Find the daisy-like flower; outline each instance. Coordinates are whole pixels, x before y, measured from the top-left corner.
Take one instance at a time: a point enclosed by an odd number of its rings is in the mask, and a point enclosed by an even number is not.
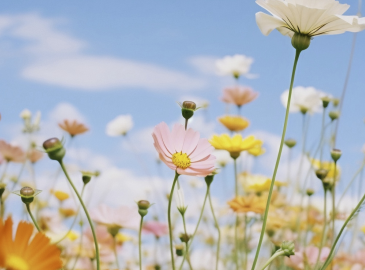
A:
[[[60,250],[56,245],[52,245],[49,239],[42,233],[36,233],[34,237],[32,237],[34,231],[34,227],[31,223],[21,222],[19,223],[14,239],[13,236],[13,222],[10,216],[4,223],[0,218],[0,268],[3,268],[11,270],[26,270],[30,269],[47,270],[56,270],[62,268],[62,262],[60,259]]]
[[[222,98],[221,99],[223,102],[233,104],[239,107],[248,103],[249,103],[257,98],[259,94],[251,89],[250,87],[242,86],[232,86],[234,87],[229,87],[224,89]]]
[[[224,134],[219,136],[217,135],[213,135],[213,136],[209,141],[214,148],[218,150],[225,150],[229,152],[232,158],[238,158],[241,152],[243,151],[247,151],[256,147],[259,145],[262,145],[262,141],[261,141],[257,139],[253,136],[252,135],[245,138],[244,138],[239,134],[234,135],[231,139],[230,135]]]
[[[63,122],[58,124],[60,128],[69,133],[71,137],[73,137],[77,135],[82,134],[90,130],[84,124],[80,123],[75,120],[72,121],[67,119],[63,121]]]
[[[13,146],[10,144],[9,144],[2,140],[0,140],[0,152],[2,156],[7,162],[11,162],[20,163],[24,161],[25,157],[26,157],[24,152],[21,148],[17,146]]]
[[[314,113],[321,112],[323,107],[322,104],[322,99],[326,94],[318,90],[313,87],[305,87],[299,86],[294,88],[293,87],[291,101],[289,112],[295,113],[298,112],[314,114]],[[284,107],[287,108],[287,102],[288,98],[289,90],[287,90],[282,93],[281,97],[281,101]]]
[[[253,59],[244,55],[235,55],[233,56],[226,56],[223,58],[216,61],[216,66],[220,75],[230,75],[236,77],[234,78],[238,78],[243,75],[247,75],[253,62]]]
[[[276,29],[282,34],[291,37],[295,34],[311,37],[322,35],[329,35],[340,34],[348,31],[353,32],[357,32],[365,29],[365,18],[360,18],[357,16],[345,16],[341,15],[351,6],[345,4],[341,4],[337,1],[333,0],[258,0],[255,2],[273,15],[271,16],[261,12],[256,13],[256,21],[261,31],[264,35],[268,35],[272,30]]]
[[[168,226],[167,224],[151,220],[153,221],[147,221],[143,226],[143,232],[152,234],[156,237],[159,238],[163,236],[168,234]]]
[[[228,116],[225,116],[218,118],[219,122],[224,125],[227,129],[233,132],[236,132],[241,131],[245,129],[249,126],[249,121],[246,119],[240,116],[232,116],[226,115]]]
[[[117,229],[126,228],[137,229],[138,227],[140,216],[139,218],[138,211],[134,208],[126,206],[121,206],[118,208],[111,208],[106,205],[100,205],[98,208],[94,209],[90,212],[90,216],[92,220],[99,224],[106,226],[109,228],[113,228]]]
[[[262,147],[263,143],[261,140],[261,143],[256,145],[256,146],[248,150],[248,153],[253,156],[256,157],[262,155],[266,152],[266,149]]]
[[[133,127],[133,123],[132,116],[130,115],[120,115],[108,123],[106,129],[106,134],[109,136],[115,137],[119,136],[126,135],[131,128]]]
[[[43,156],[43,153],[42,152],[35,149],[32,149],[28,151],[27,156],[30,162],[34,164],[35,163],[40,160]]]
[[[175,124],[171,132],[170,131],[166,123],[162,122],[155,127],[152,134],[155,148],[159,154],[160,159],[170,168],[179,174],[205,177],[213,172],[215,168],[215,156],[212,155],[213,149],[207,139],[201,138],[199,133],[190,128],[186,131],[183,125],[179,124]]]
[[[63,201],[68,199],[70,197],[68,193],[62,191],[56,190],[58,191],[52,191],[53,195],[61,202],[63,202]]]
[[[266,198],[257,196],[253,194],[251,194],[247,196],[239,196],[228,202],[228,204],[234,212],[239,213],[243,213],[252,212],[256,213],[261,214],[265,211],[266,205]]]
[[[245,191],[252,192],[259,192],[268,191],[270,187],[271,183],[271,179],[268,177],[261,175],[256,175],[245,173],[241,173],[238,177],[243,186]],[[286,184],[278,181],[274,181],[276,186],[282,186]]]

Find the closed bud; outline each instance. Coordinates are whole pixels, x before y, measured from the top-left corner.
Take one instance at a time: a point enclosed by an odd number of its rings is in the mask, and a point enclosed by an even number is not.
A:
[[[20,190],[20,194],[27,197],[32,197],[35,193],[34,189],[30,187],[24,187]]]
[[[209,185],[213,182],[214,178],[214,175],[212,174],[213,175],[208,175],[205,177],[205,181],[207,185],[207,186],[211,186]]]
[[[187,120],[191,118],[194,114],[195,111],[197,110],[196,105],[194,102],[190,101],[185,101],[181,104],[180,102],[179,104],[181,108],[182,112],[182,116]]]
[[[327,108],[331,100],[329,97],[326,96],[321,98],[322,102],[322,104],[323,108]]]
[[[91,180],[92,177],[97,175],[96,174],[95,172],[83,171],[81,171],[82,175],[82,180],[84,184],[84,185],[88,184]]]
[[[59,161],[60,163],[65,155],[66,151],[61,141],[57,138],[52,138],[47,140],[43,143],[43,147],[47,153],[50,159]]]
[[[33,202],[35,196],[36,196],[41,192],[40,190],[36,190],[30,187],[26,187],[28,186],[24,187],[21,190],[15,191],[13,193],[21,197],[22,201],[26,204],[31,204],[29,203]]]
[[[332,101],[334,107],[337,107],[339,105],[340,101],[341,100],[337,98],[333,98]]]
[[[336,161],[339,160],[342,154],[342,151],[338,149],[332,149],[331,152],[331,156],[334,162],[338,162]]]
[[[340,114],[340,112],[338,111],[330,111],[329,114],[328,114],[332,121],[333,121],[339,118]]]
[[[288,140],[284,140],[286,141],[284,142],[287,147],[292,148],[296,145],[297,141],[296,143],[296,140],[292,139],[286,139]]]
[[[328,170],[324,169],[317,169],[315,172],[316,176],[322,181],[325,179],[328,173]]]
[[[292,45],[295,49],[300,51],[305,50],[309,47],[311,41],[311,37],[308,35],[298,34],[300,33],[295,33],[292,38],[291,41]]]
[[[323,187],[325,190],[331,190],[334,184],[332,181],[333,180],[327,179],[325,179],[322,181]]]
[[[178,256],[183,256],[184,254],[184,245],[182,244],[177,244],[176,246],[175,244],[176,254]]]
[[[290,256],[295,254],[295,246],[293,242],[289,241],[283,241],[280,247],[281,250],[284,251],[284,255],[288,257],[290,257]]]
[[[137,202],[138,207],[139,211],[138,209],[139,214],[143,217],[148,214],[148,209],[151,205],[149,201],[145,200],[141,200]]]
[[[179,238],[182,242],[187,243],[190,239],[190,235],[183,233],[182,232],[179,236]]]
[[[314,190],[312,189],[308,189],[307,188],[306,193],[309,197],[313,195],[314,194]]]

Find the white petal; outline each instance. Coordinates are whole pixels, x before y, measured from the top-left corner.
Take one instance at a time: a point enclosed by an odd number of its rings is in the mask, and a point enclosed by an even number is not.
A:
[[[257,14],[256,12],[256,22],[260,30],[265,36],[269,35],[272,30],[276,29],[281,28],[284,26],[286,26],[285,22],[279,19],[269,15],[262,12],[258,12]]]

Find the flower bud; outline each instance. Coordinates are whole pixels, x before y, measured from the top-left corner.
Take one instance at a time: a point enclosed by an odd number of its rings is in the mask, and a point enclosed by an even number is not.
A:
[[[240,156],[240,152],[230,152],[230,155],[232,159],[236,159]]]
[[[339,160],[342,154],[342,151],[338,149],[332,149],[331,152],[331,156],[334,162],[338,162],[336,161]]]
[[[190,239],[190,235],[183,233],[182,232],[179,236],[179,238],[182,242],[187,243]]]
[[[0,183],[0,199],[5,191],[6,185],[5,183],[4,183]]]
[[[297,141],[296,143],[296,140],[292,139],[286,139],[288,140],[284,140],[286,141],[284,142],[287,147],[292,148],[296,145]]]
[[[20,117],[24,120],[30,119],[32,116],[31,112],[27,109],[25,109],[20,113]]]
[[[331,100],[328,96],[323,97],[321,98],[322,102],[322,104],[323,108],[327,108]]]
[[[43,147],[46,151],[50,159],[59,161],[60,163],[65,155],[66,151],[61,141],[57,138],[52,138],[47,140],[43,143]]]
[[[284,250],[284,255],[288,257],[290,257],[290,256],[295,254],[295,246],[293,242],[289,241],[283,241],[280,247],[283,252]]]
[[[205,181],[207,185],[207,186],[211,186],[209,185],[213,182],[214,178],[214,174],[210,175],[208,175],[205,177]]]
[[[323,187],[325,190],[331,190],[334,185],[334,184],[331,179],[325,179],[322,181]]]
[[[113,238],[119,233],[120,227],[116,226],[110,226],[112,227],[108,227],[108,231],[111,235]]]
[[[340,114],[340,112],[338,111],[330,111],[329,114],[328,114],[332,121],[333,121],[339,118]]]
[[[149,201],[145,200],[141,200],[137,202],[138,208],[139,210],[138,211],[141,216],[142,217],[143,217],[148,214],[148,209],[151,205]]]
[[[322,181],[325,179],[328,173],[328,170],[324,169],[319,169],[315,171],[316,176]]]
[[[34,189],[30,187],[24,187],[20,190],[20,194],[24,196],[29,197],[33,196],[35,193]]]
[[[23,187],[21,190],[15,191],[13,193],[21,197],[22,201],[26,204],[31,204],[29,203],[33,202],[35,196],[36,196],[41,192],[40,190],[36,190],[30,187]]]
[[[295,33],[292,38],[291,41],[292,45],[295,49],[300,51],[305,50],[309,47],[311,41],[311,37],[308,35],[298,34],[300,33]]]
[[[313,195],[314,194],[314,190],[312,189],[308,189],[307,188],[306,193],[309,197]]]
[[[175,244],[176,254],[178,256],[183,256],[184,254],[184,245],[182,244],[177,244],[176,246]]]
[[[88,184],[91,180],[92,177],[97,175],[96,174],[95,172],[83,171],[81,171],[82,175],[82,180],[84,184],[84,185]]]
[[[333,98],[332,101],[334,107],[337,107],[339,105],[340,101],[341,100],[337,98]]]
[[[195,111],[197,110],[196,105],[194,102],[190,101],[185,101],[181,104],[179,104],[181,108],[182,112],[182,116],[187,120],[191,118],[194,114]]]
[[[300,112],[304,115],[308,112],[308,108],[301,106],[300,107]]]

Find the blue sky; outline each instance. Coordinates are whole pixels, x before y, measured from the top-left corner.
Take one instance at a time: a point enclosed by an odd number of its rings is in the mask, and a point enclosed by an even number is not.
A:
[[[216,76],[213,60],[229,55],[243,54],[255,59],[250,72],[259,75],[257,79],[241,79],[240,83],[247,85],[260,92],[260,97],[254,102],[244,107],[242,114],[252,122],[247,134],[252,131],[267,131],[265,139],[272,137],[274,141],[281,133],[284,109],[280,102],[280,94],[288,88],[294,53],[289,39],[275,31],[267,37],[262,35],[255,22],[255,13],[263,10],[253,1],[189,1],[179,2],[157,1],[150,2],[124,1],[24,1],[15,3],[8,1],[1,4],[0,21],[0,109],[2,116],[0,127],[1,137],[10,141],[20,129],[19,113],[25,108],[42,111],[47,135],[52,136],[61,134],[49,125],[52,121],[56,130],[56,121],[75,113],[90,126],[92,132],[77,139],[77,146],[90,149],[94,153],[109,157],[117,166],[131,169],[138,175],[142,174],[122,139],[110,138],[105,135],[105,125],[119,114],[132,114],[135,126],[129,135],[136,146],[144,147],[149,129],[163,120],[170,124],[177,121],[180,116],[176,101],[182,101],[182,97],[196,97],[210,101],[209,112],[198,112],[205,124],[198,126],[206,137],[210,131],[219,133],[225,131],[215,121],[216,117],[224,114],[225,105],[218,100],[223,88],[234,83],[233,79]],[[322,36],[314,39],[309,49],[303,52],[299,62],[295,85],[311,86],[338,97],[341,93],[347,68],[353,33],[334,36]],[[351,174],[362,157],[360,149],[364,143],[364,116],[363,101],[365,97],[364,52],[365,33],[358,33],[355,56],[341,123],[338,147],[344,151],[342,165]],[[301,120],[300,115],[291,115],[287,135],[299,140]],[[316,115],[311,123],[312,140],[319,136],[320,115]],[[347,1],[351,6],[346,15],[357,14],[357,1]],[[154,154],[141,150],[141,154],[147,163],[154,160]],[[263,168],[257,167],[270,174],[270,165]],[[151,172],[156,173],[154,166],[150,165]],[[72,104],[75,112],[66,104]]]

